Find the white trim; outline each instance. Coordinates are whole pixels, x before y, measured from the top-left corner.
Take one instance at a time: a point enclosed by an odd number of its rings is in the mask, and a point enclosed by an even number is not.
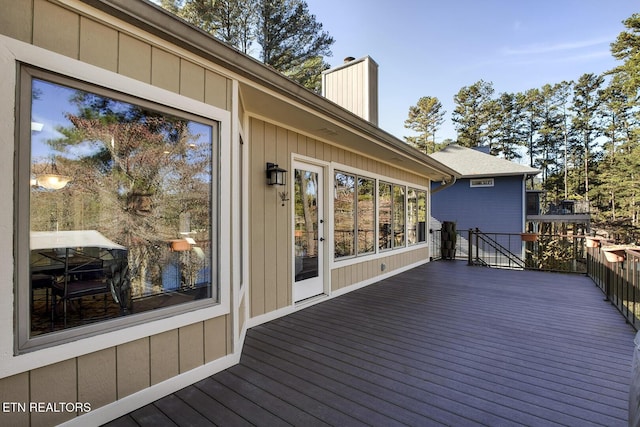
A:
[[[219,372],[229,368],[239,363],[240,359],[240,353],[236,355],[232,354],[188,371],[157,384],[153,385],[133,394],[74,418],[60,425],[67,427],[82,427],[90,425],[101,425],[134,411],[161,398],[193,384]]]
[[[240,136],[238,120],[231,120],[231,134],[230,138],[231,162],[231,170],[233,175],[229,186],[231,190],[231,229],[229,239],[233,236],[241,236],[242,218],[242,212],[239,211],[241,205],[240,200],[243,196],[242,190],[242,185],[243,179],[241,175],[243,169],[239,166],[242,159],[241,152],[243,149],[240,145]],[[232,244],[231,248],[233,255],[230,260],[230,268],[232,271],[232,285],[233,289],[232,300],[233,313],[239,313],[239,308],[241,300],[241,295],[240,291],[241,285],[242,256],[240,244]],[[238,315],[234,315],[232,318],[233,353],[240,352],[242,348],[238,345],[240,333],[240,319]],[[239,96],[238,84],[237,80],[232,80],[232,89],[231,117],[238,118],[239,110],[238,104]]]
[[[425,241],[410,245],[405,240],[405,246],[400,248],[392,248],[381,250],[378,247],[378,238],[379,228],[376,226],[374,239],[376,247],[375,252],[367,254],[336,259],[334,255],[335,251],[335,241],[334,234],[335,230],[334,205],[334,199],[331,195],[329,198],[329,212],[330,216],[328,241],[330,258],[329,263],[329,270],[331,271],[335,269],[385,257],[390,255],[399,254],[429,247],[429,241],[428,232],[430,224],[428,218],[425,222]],[[336,170],[375,180],[375,195],[376,201],[375,220],[375,224],[379,224],[379,207],[378,203],[379,185],[380,181],[391,184],[402,186],[406,189],[411,188],[426,192],[426,204],[430,205],[431,192],[429,187],[414,183],[391,178],[380,174],[335,162],[331,162],[329,170],[329,188],[333,188],[332,186]],[[407,225],[408,212],[407,207],[407,194],[405,191],[405,230]],[[424,178],[429,182],[428,178]]]
[[[0,97],[5,101],[0,104],[1,117],[15,118],[17,61],[137,97],[146,100],[219,121],[220,144],[219,225],[218,237],[221,245],[218,254],[219,270],[220,304],[147,323],[123,328],[117,331],[97,335],[15,356],[14,351],[14,331],[18,330],[14,322],[14,283],[13,274],[15,261],[12,255],[0,257],[0,270],[11,273],[0,276],[0,378],[12,375],[139,339],[145,337],[230,313],[230,264],[231,214],[229,209],[224,209],[231,204],[231,143],[231,116],[230,112],[118,74],[0,35],[0,73],[3,77],[0,83]],[[15,175],[13,159],[15,124],[14,120],[2,120],[0,136],[0,166],[10,177]],[[0,214],[0,253],[13,254],[14,226],[13,204],[9,203]],[[5,180],[0,183],[0,195],[14,194],[13,180]]]
[[[318,236],[324,240],[319,242],[318,259],[319,279],[322,283],[322,294],[328,294],[331,288],[330,284],[329,267],[328,259],[329,255],[329,239],[326,237],[330,229],[328,226],[330,215],[327,205],[328,193],[328,176],[329,165],[325,162],[319,161],[313,158],[311,161],[303,160],[307,156],[300,156],[292,153],[291,160],[291,169],[288,187],[290,198],[295,198],[293,172],[297,169],[305,170],[318,173],[321,179],[318,180],[318,188],[317,203],[320,207],[319,212]],[[297,295],[295,275],[296,273],[295,256],[295,200],[290,204],[291,232],[290,236],[292,240],[290,257],[292,266],[292,278],[291,282],[292,290],[292,302],[295,304],[317,295]]]

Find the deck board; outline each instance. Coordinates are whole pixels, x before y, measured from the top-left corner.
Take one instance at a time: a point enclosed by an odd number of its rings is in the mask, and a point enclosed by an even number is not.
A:
[[[194,425],[205,420],[212,425],[237,426],[251,425],[338,426],[448,425],[535,426],[626,426],[634,332],[612,305],[604,301],[601,291],[586,276],[526,271],[509,271],[467,266],[461,262],[442,261],[434,262],[248,330],[240,364],[184,389],[108,424],[112,426],[137,425]]]

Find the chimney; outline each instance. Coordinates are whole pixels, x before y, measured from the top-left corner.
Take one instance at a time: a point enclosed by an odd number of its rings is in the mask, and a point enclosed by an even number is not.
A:
[[[322,95],[328,99],[377,126],[378,122],[378,64],[368,56],[358,59],[351,57],[346,57],[342,65],[322,72]]]

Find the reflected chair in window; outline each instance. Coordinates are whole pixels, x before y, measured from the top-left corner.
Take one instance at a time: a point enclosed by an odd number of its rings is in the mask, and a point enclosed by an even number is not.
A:
[[[104,311],[106,314],[107,308],[107,296],[111,293],[105,272],[105,267],[102,260],[92,260],[70,270],[59,280],[54,283],[52,289],[52,318],[55,322],[57,315],[57,305],[62,302],[64,324],[64,328],[67,328],[68,324],[69,305],[73,300],[77,300],[77,308],[81,320],[86,320],[82,313],[81,299],[85,297],[99,295],[104,295]]]
[[[129,266],[127,258],[117,258],[110,262],[107,268],[108,275],[107,280],[110,291],[114,301],[121,307],[121,314],[128,314],[132,308],[131,287],[130,281]]]
[[[32,273],[31,278],[31,309],[33,313],[34,308],[34,304],[36,291],[44,290],[45,294],[45,312],[49,312],[49,295],[52,288],[55,283],[55,276],[50,274],[40,273]]]

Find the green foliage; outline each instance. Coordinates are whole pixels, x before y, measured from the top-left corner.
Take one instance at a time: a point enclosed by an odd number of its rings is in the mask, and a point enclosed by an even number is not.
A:
[[[588,201],[596,220],[615,228],[619,235],[638,241],[640,236],[640,14],[636,13],[623,22],[626,28],[611,46],[612,55],[623,63],[603,75],[584,73],[577,81],[548,84],[519,93],[501,93],[493,98],[493,83],[480,80],[469,87],[463,87],[454,97],[455,106],[452,116],[458,135],[457,143],[466,147],[489,146],[491,154],[511,160],[518,159],[524,151],[531,166],[541,170],[541,183],[536,187],[545,190],[549,199],[555,203],[565,199]],[[425,145],[426,137],[406,138],[408,142],[421,147]],[[410,107],[410,118],[417,111],[417,107]],[[454,142],[449,140],[441,145]],[[431,146],[437,147],[434,141]]]
[[[479,81],[470,86],[462,88],[454,97],[456,105],[452,115],[452,120],[455,124],[458,135],[458,144],[467,147],[473,147],[487,144],[487,129],[491,110],[490,105],[491,97],[494,91],[492,82]]]
[[[612,55],[617,59],[624,63],[610,72],[621,75],[620,80],[625,91],[635,103],[638,101],[640,86],[640,13],[636,13],[623,22],[627,29],[619,34],[616,40],[611,46]]]
[[[418,133],[418,135],[405,137],[405,140],[411,145],[427,154],[432,153],[436,151],[435,134],[440,125],[443,123],[443,118],[445,113],[440,102],[437,98],[428,96],[419,98],[417,105],[410,107],[408,117],[405,121],[405,127]]]
[[[322,30],[322,26],[310,12],[305,0],[162,0],[162,7],[181,17],[192,24],[248,55],[254,42],[260,46],[260,52],[256,55],[264,62],[312,91],[320,92],[321,72],[329,67],[322,58],[331,55],[330,47],[335,41],[328,33]]]

